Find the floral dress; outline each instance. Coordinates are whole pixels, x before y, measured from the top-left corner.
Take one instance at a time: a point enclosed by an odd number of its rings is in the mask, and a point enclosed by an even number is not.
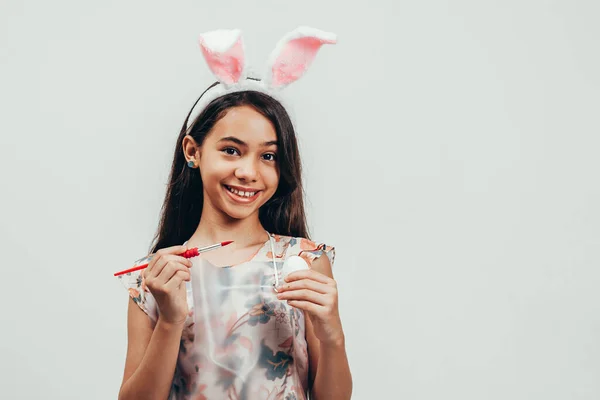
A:
[[[177,363],[170,393],[169,400],[242,399],[271,399],[294,400],[306,399],[308,387],[308,350],[305,334],[305,320],[303,311],[289,306],[287,302],[278,300],[275,292],[271,288],[275,280],[271,243],[267,241],[249,261],[230,267],[218,267],[205,269],[213,276],[199,278],[195,273],[205,268],[197,263],[201,256],[192,259],[192,282],[186,282],[189,313],[183,329]],[[279,273],[279,280],[283,279],[282,268],[286,259],[292,256],[301,256],[310,267],[317,257],[326,254],[332,266],[335,258],[335,248],[305,239],[272,234],[274,239],[276,267]],[[159,317],[155,300],[144,284],[141,271],[119,276],[134,301],[155,323]],[[220,295],[210,295],[206,302],[206,293],[215,292],[214,287],[243,288],[239,290],[223,290]],[[198,289],[203,280],[210,283],[204,293]],[[136,260],[135,266],[149,261],[149,257]],[[245,290],[251,281],[259,285]],[[214,340],[214,334],[219,335],[223,340]],[[256,287],[266,288],[262,290],[251,289]]]

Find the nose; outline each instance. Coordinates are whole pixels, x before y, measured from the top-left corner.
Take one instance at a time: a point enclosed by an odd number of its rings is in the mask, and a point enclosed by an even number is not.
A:
[[[258,177],[258,169],[256,163],[249,157],[244,158],[246,159],[241,159],[234,173],[235,176],[242,181],[246,181],[255,182]]]

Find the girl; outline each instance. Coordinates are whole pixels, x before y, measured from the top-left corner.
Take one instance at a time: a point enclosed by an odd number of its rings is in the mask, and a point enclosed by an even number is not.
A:
[[[201,35],[200,44],[206,61],[218,80],[203,93],[187,117],[178,139],[159,227],[147,269],[121,276],[129,291],[127,359],[118,399],[305,399],[309,392],[312,399],[350,399],[352,384],[338,308],[337,287],[331,271],[335,252],[333,247],[312,242],[308,237],[303,200],[300,159],[293,125],[278,93],[279,89],[298,79],[308,67],[322,43],[335,43],[335,35],[303,26],[285,36],[271,54],[264,81],[247,78],[241,32],[220,30]],[[180,256],[186,249],[205,246],[231,239],[232,244],[191,259]],[[302,259],[311,267],[284,274],[293,257]]]

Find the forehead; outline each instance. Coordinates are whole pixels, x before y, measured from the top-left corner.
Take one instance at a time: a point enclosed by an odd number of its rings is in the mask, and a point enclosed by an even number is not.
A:
[[[229,109],[224,117],[219,120],[214,126],[211,132],[212,139],[217,141],[224,137],[230,136],[234,136],[249,144],[260,143],[277,140],[276,130],[271,121],[250,106],[242,106]]]

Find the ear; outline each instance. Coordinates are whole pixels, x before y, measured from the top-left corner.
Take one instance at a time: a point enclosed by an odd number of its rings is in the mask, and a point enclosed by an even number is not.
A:
[[[245,68],[245,56],[243,41],[240,30],[225,30],[221,29],[202,34],[199,38],[199,43],[204,57],[210,69],[219,82],[228,85],[234,84],[244,78]]]
[[[184,154],[186,157],[186,161],[193,158],[196,158],[197,154],[199,151],[199,147],[194,139],[190,135],[186,135],[183,140],[182,143],[182,150]]]
[[[265,76],[265,85],[272,88],[281,88],[299,79],[306,71],[310,66],[318,51],[323,44],[334,44],[338,41],[335,34],[308,27],[300,27],[287,34],[280,40],[271,54],[267,63]]]

